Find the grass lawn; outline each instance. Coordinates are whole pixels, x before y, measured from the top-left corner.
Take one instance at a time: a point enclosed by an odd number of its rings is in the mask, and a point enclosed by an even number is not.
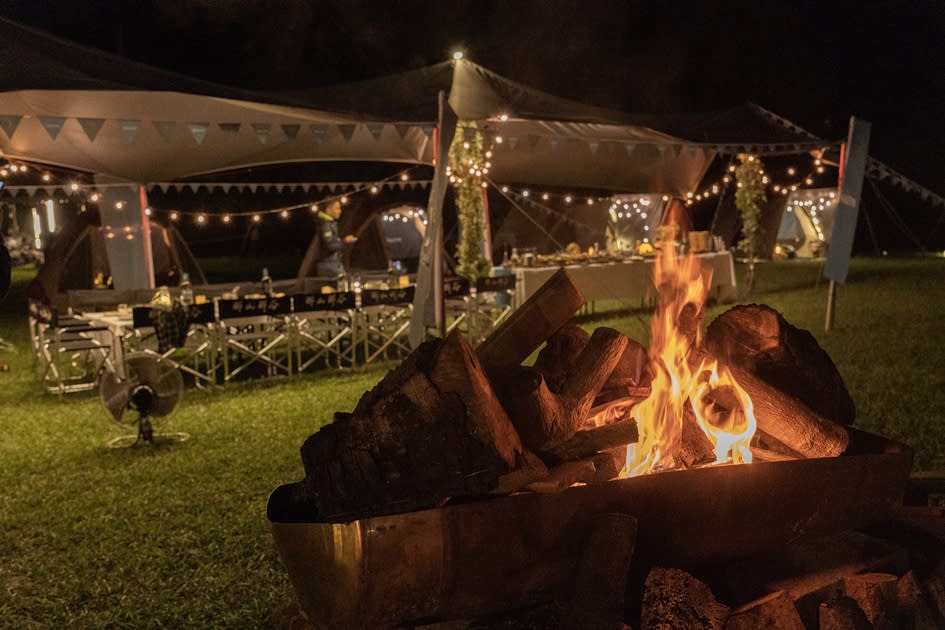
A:
[[[32,369],[22,291],[32,272],[16,270],[14,290],[0,306],[0,337],[15,344],[17,352],[0,354],[12,369],[0,373],[0,618],[0,628],[271,627],[271,614],[291,599],[291,589],[272,542],[265,516],[266,499],[277,485],[302,478],[299,448],[305,438],[329,420],[335,410],[351,410],[359,396],[383,376],[385,367],[340,374],[312,374],[287,382],[238,384],[217,395],[188,389],[180,406],[158,428],[191,432],[191,441],[169,447],[110,450],[104,446],[109,438],[129,432],[111,421],[93,394],[74,394],[61,400],[42,393]],[[823,333],[826,288],[819,263],[761,263],[754,301],[771,304],[797,326],[811,330],[834,359],[857,404],[859,427],[909,443],[916,451],[917,469],[945,467],[945,354],[941,331],[945,302],[945,258],[855,259],[848,284],[840,288],[835,331]],[[649,314],[621,310],[619,304],[599,304],[586,326],[611,325],[645,342]],[[708,320],[728,307],[711,307]]]

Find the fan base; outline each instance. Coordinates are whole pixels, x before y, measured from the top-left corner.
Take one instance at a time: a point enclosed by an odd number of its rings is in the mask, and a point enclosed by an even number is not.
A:
[[[130,435],[120,436],[109,440],[106,444],[108,448],[123,448],[134,447],[140,444],[147,445],[155,445],[162,442],[182,442],[191,438],[190,434],[185,432],[168,432],[164,433],[153,433],[150,440],[143,439],[141,435]]]

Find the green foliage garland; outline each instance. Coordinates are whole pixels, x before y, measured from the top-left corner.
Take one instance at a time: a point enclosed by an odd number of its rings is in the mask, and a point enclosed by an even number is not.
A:
[[[449,167],[450,181],[455,189],[458,218],[460,232],[456,251],[457,263],[457,274],[473,282],[479,277],[488,276],[491,266],[481,253],[484,240],[483,198],[483,177],[488,171],[482,136],[473,122],[460,121],[457,127],[456,134],[449,150]],[[474,132],[466,132],[470,128]]]
[[[740,215],[742,226],[742,238],[738,245],[748,258],[751,266],[758,254],[757,250],[760,233],[760,227],[761,205],[766,202],[764,177],[764,170],[761,161],[755,156],[743,154],[739,156],[740,163],[735,170],[737,185],[735,196],[735,203]]]

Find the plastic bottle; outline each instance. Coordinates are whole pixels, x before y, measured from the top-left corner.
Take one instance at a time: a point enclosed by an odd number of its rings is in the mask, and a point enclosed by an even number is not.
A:
[[[272,295],[272,280],[269,274],[268,268],[264,267],[262,271],[261,285],[262,291],[268,298]]]
[[[184,306],[188,306],[194,303],[194,295],[192,285],[188,273],[184,272],[181,277],[180,290],[180,301]]]

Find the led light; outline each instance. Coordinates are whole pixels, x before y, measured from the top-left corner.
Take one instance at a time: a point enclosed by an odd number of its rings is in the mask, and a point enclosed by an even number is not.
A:
[[[345,195],[343,195],[340,199],[340,203],[344,205],[348,203],[348,197]]]
[[[501,136],[496,136],[495,141],[498,144],[502,144],[503,142],[503,137]]]
[[[574,198],[570,195],[566,195],[564,198],[565,202],[568,204],[572,203],[573,199]]]
[[[408,174],[404,173],[400,176],[401,181],[407,181],[409,178]]]
[[[173,221],[177,221],[179,217],[179,216],[178,212],[174,211],[172,211],[169,215],[170,220]]]
[[[49,182],[51,179],[51,175],[48,173],[44,173],[42,176],[42,180],[45,182]]]
[[[261,215],[259,214],[254,214],[252,217],[253,222],[257,223],[261,222]]]
[[[91,202],[95,202],[99,201],[100,197],[101,196],[97,193],[93,193],[90,197]]]
[[[149,217],[152,216],[152,211],[150,207],[146,208],[145,209],[145,215]]]
[[[229,214],[225,214],[222,218],[222,222],[225,224],[229,224],[231,221],[231,217]]]
[[[198,214],[196,218],[196,224],[201,225],[205,224],[206,220],[206,216],[203,214]]]
[[[377,186],[375,185],[373,185],[372,187],[371,185],[370,192],[373,194],[377,194],[379,190]]]
[[[588,198],[587,201],[587,205],[593,205],[594,201],[592,198]]]
[[[793,167],[789,167],[787,170],[787,174],[792,176],[796,174],[796,169]]]
[[[521,193],[523,197],[528,197],[530,194],[529,190],[525,189]]]
[[[670,197],[667,195],[663,195],[662,197],[662,201],[665,202],[669,201]]]
[[[287,219],[289,218],[289,214],[288,210],[282,210],[280,214],[280,215],[283,219]]]
[[[805,179],[805,184],[808,185],[812,185],[813,183],[813,182],[812,178],[809,178],[809,177]]]
[[[503,113],[499,115],[499,120],[503,122],[508,121],[509,117],[508,113]],[[499,138],[496,139],[500,142],[502,141],[497,139]]]
[[[114,207],[118,210],[122,210],[124,207],[124,202],[122,201],[119,201],[115,202]]]
[[[453,59],[458,61],[462,59],[464,55],[462,51],[454,51],[452,55]]]
[[[508,186],[502,186],[501,191],[504,193],[508,193],[509,191],[509,190]]]
[[[318,206],[317,204],[313,204],[310,206],[310,210],[313,214],[314,213],[318,212]]]
[[[79,187],[78,183],[74,182],[72,184],[71,182],[70,188],[72,191],[76,191],[80,188]]]
[[[550,196],[548,193],[543,193],[541,198],[546,201],[549,200]]]

